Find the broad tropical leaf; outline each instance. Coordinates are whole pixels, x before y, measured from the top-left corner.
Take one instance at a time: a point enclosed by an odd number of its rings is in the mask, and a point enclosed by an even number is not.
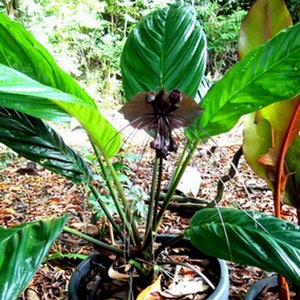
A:
[[[57,105],[53,99],[55,99],[63,105],[63,106],[72,108],[75,104],[79,107],[87,107],[85,109],[96,110],[95,105],[87,102],[81,98],[65,93],[58,89],[48,86],[36,81],[20,72],[1,64],[0,65],[0,105],[9,108],[18,110],[36,117],[54,121],[67,120],[71,117],[65,110],[64,107]]]
[[[211,209],[204,209],[195,214],[191,221],[190,228],[186,230],[185,235],[190,238],[192,243],[206,254],[229,260],[243,264],[256,266],[265,270],[279,273],[296,284],[300,285],[300,227],[285,221],[263,213],[224,208],[213,208]]]
[[[14,110],[6,109],[0,106],[0,141],[24,157],[38,163],[48,169],[54,172],[64,176],[76,183],[86,183],[92,179],[92,172],[88,166],[77,152],[67,146],[59,135],[50,127],[41,120],[24,114]]]
[[[53,121],[64,120],[68,117],[72,116],[76,118],[94,141],[101,149],[105,149],[109,155],[113,154],[119,149],[120,141],[119,134],[101,114],[95,105],[85,101],[84,99],[65,93],[57,89],[42,84],[15,70],[0,64],[0,106],[17,110],[35,117]]]
[[[44,47],[21,25],[9,19],[5,14],[0,14],[0,63],[12,68],[47,86],[53,87],[82,99],[88,104],[95,106],[93,99],[83,90],[73,78],[62,70],[57,64],[54,59]]]
[[[283,31],[277,35],[266,44],[252,51],[229,71],[224,76],[219,82],[215,83],[206,95],[201,103],[204,110],[191,126],[190,132],[200,138],[206,139],[206,137],[216,135],[230,130],[242,115],[255,111],[273,103],[279,101],[293,98],[300,93],[300,28],[300,23]]]
[[[292,21],[291,17],[284,0],[257,0],[251,7],[247,15],[243,21],[240,29],[239,38],[238,51],[240,59],[241,58],[245,57],[248,53],[256,47],[265,43],[269,41],[273,37],[281,30],[286,28],[292,25]]]
[[[206,39],[202,28],[196,18],[196,13],[191,5],[184,3],[177,3],[156,11],[149,15],[139,24],[135,27],[128,37],[122,53],[121,64],[125,93],[128,100],[140,92],[145,91],[153,91],[158,92],[164,87],[166,91],[177,88],[194,99],[205,70],[206,60]]]
[[[11,20],[2,14],[0,17],[0,65],[0,98],[0,105],[5,107],[14,109],[38,118],[43,118],[49,120],[57,120],[62,117],[69,116],[75,117],[87,131],[96,144],[102,149],[104,149],[111,155],[115,153],[119,148],[120,144],[120,138],[116,130],[100,113],[93,100],[77,83],[72,77],[67,74],[56,64],[54,60],[44,47],[38,43],[30,33],[25,30],[22,26]]]
[[[68,217],[67,215],[62,217],[32,222],[9,228],[0,228],[0,294],[2,300],[15,300],[28,284],[39,267],[43,259],[47,254],[52,244],[63,229]]]

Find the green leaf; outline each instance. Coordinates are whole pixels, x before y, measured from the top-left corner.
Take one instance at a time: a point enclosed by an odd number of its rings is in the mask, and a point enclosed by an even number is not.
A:
[[[168,91],[175,88],[179,88],[183,92],[193,98],[195,96],[205,70],[206,58],[206,40],[205,35],[199,23],[196,19],[196,13],[191,5],[184,3],[176,3],[165,8],[157,10],[145,17],[143,21],[136,26],[129,35],[123,50],[121,58],[121,67],[126,98],[129,99],[141,91],[154,91],[158,92],[163,87]]]
[[[42,118],[48,120],[59,120],[66,116],[71,116],[75,117],[93,140],[99,147],[110,155],[116,153],[120,146],[120,136],[116,130],[100,113],[94,101],[78,84],[72,77],[64,72],[56,63],[52,57],[43,46],[38,43],[30,33],[25,30],[22,26],[12,21],[4,15],[0,15],[0,65],[0,98],[0,105],[9,108],[14,109],[38,118]]]
[[[290,99],[296,95],[300,94],[300,37],[299,33],[300,29],[300,23],[283,31],[277,35],[266,44],[260,47],[255,49],[251,52],[224,75],[222,79],[213,85],[202,101],[201,105],[205,111],[195,120],[190,129],[191,134],[197,135],[200,139],[229,131],[236,123],[242,115],[252,112],[277,101]]]
[[[210,209],[204,209],[196,213],[191,220],[190,228],[186,230],[185,235],[190,238],[192,243],[206,254],[243,264],[256,266],[265,270],[281,274],[295,284],[300,284],[300,227],[283,220],[262,213],[224,208],[214,208]]]
[[[10,228],[4,228],[0,227],[0,294],[2,300],[11,300],[16,299],[23,290],[29,283],[35,273],[49,250],[52,244],[63,229],[68,217],[67,215],[62,217],[50,219],[27,223]]]
[[[113,155],[119,149],[120,143],[120,136],[116,130],[100,113],[96,106],[85,101],[85,100],[63,92],[59,90],[42,84],[28,77],[23,74],[0,64],[0,106],[17,110],[35,117],[55,121],[59,120],[63,117],[68,115],[76,118],[94,141],[101,149],[105,149],[109,155]]]
[[[86,183],[90,181],[92,177],[92,172],[88,166],[77,152],[67,146],[59,135],[50,127],[41,120],[21,113],[17,111],[0,107],[0,141],[24,157],[38,163],[48,169],[56,173],[64,176],[76,183]]]
[[[265,43],[271,38],[275,36],[279,31],[288,27],[292,25],[292,20],[290,14],[284,1],[282,0],[257,0],[251,7],[247,15],[243,21],[241,27],[239,35],[239,42],[238,49],[239,57],[243,58],[245,56],[252,50],[256,47]]]
[[[21,25],[11,20],[3,14],[0,14],[0,63],[12,68],[28,76],[44,85],[52,87],[82,99],[88,104],[95,106],[93,99],[81,88],[75,80],[58,66],[54,59],[44,47]]]

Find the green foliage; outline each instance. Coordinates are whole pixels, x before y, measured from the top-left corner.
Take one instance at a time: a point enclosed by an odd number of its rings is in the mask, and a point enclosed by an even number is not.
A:
[[[116,172],[119,181],[122,186],[124,192],[127,200],[127,207],[123,207],[124,210],[131,209],[136,222],[140,221],[146,217],[146,207],[145,203],[148,198],[147,193],[130,178],[135,178],[136,174],[132,170],[130,166],[137,163],[135,162],[141,159],[134,154],[124,150],[121,150],[119,154],[114,157],[115,162],[113,163],[113,167]],[[97,182],[100,194],[96,195],[90,192],[89,188],[87,186],[88,200],[93,213],[93,222],[96,222],[100,218],[106,215],[99,204],[99,200],[105,204],[112,215],[117,214],[117,211],[112,197],[106,184],[106,180],[100,175],[101,171],[96,163],[96,156],[88,152],[85,154],[87,159],[88,159],[95,169],[95,174],[94,178]],[[109,170],[107,167],[106,171],[109,175]]]
[[[239,37],[238,50],[238,54],[240,59],[242,58],[257,46],[261,45],[265,43],[271,38],[275,36],[280,31],[292,25],[293,25],[289,11],[283,0],[275,0],[271,2],[264,0],[257,0],[251,7],[247,15],[244,19],[241,26]]]
[[[24,1],[21,7],[22,15],[21,22],[31,31],[49,48],[61,66],[83,84],[83,85],[89,92],[95,98],[103,105],[110,107],[114,104],[120,103],[121,97],[121,77],[119,65],[122,48],[125,40],[132,27],[149,11],[151,4],[153,8],[163,3],[156,4],[157,1],[124,1],[111,0],[101,1],[86,0],[78,2],[71,2],[59,0],[54,1]]]
[[[299,36],[300,24],[290,27],[276,35],[278,31],[290,25],[289,13],[281,2],[270,5],[268,1],[258,1],[247,16],[241,30],[241,36],[242,46],[240,50],[241,61],[228,71],[222,79],[212,87],[204,98],[202,104],[205,109],[195,128],[200,127],[210,135],[220,133],[220,128],[227,125],[227,131],[232,125],[229,120],[239,119],[239,111],[256,111],[254,119],[252,113],[250,122],[246,123],[243,148],[245,157],[256,172],[270,183],[273,189],[276,216],[279,216],[278,210],[284,191],[292,204],[299,205],[299,196],[297,188],[299,177],[297,173],[299,156],[298,138],[299,126],[299,97],[294,97],[300,94],[299,86],[300,82],[299,46],[300,42]],[[300,227],[272,216],[253,212],[230,209],[218,208],[214,209],[205,209],[197,213],[191,220],[191,227],[185,232],[196,246],[207,254],[248,265],[253,265],[272,272],[277,272],[296,284],[300,284],[299,269],[299,246],[297,242],[299,238]],[[283,161],[287,148],[294,141],[285,161]],[[267,42],[268,38],[274,36],[265,46],[255,47]],[[287,175],[281,171],[281,167],[286,169]],[[285,183],[288,178],[289,182],[285,191]]]
[[[243,146],[243,152],[248,164],[258,175],[264,179],[273,193],[275,212],[275,216],[280,216],[281,201],[300,209],[300,199],[298,191],[299,181],[298,166],[299,148],[295,147],[299,142],[299,133],[300,128],[299,119],[300,98],[296,96],[293,100],[278,102],[257,111],[253,114],[247,116],[245,124]],[[244,57],[247,53],[258,45],[263,44],[282,30],[292,25],[291,16],[283,0],[273,0],[271,3],[265,0],[255,2],[241,26],[239,48],[239,57]]]
[[[129,209],[132,211],[134,219],[133,221],[137,223],[143,220],[145,221],[147,208],[145,203],[148,198],[148,196],[142,188],[132,182],[128,176],[122,174],[121,182],[127,201],[127,208],[123,209]],[[100,195],[96,199],[95,194],[89,193],[88,200],[90,207],[93,212],[92,222],[95,222],[106,215],[102,208],[99,204],[99,201],[103,202],[107,206],[108,210],[112,215],[116,215],[118,213],[115,206],[114,202],[107,188],[105,188],[105,182],[100,180],[98,184],[103,184]]]
[[[19,11],[21,16],[19,20],[49,49],[63,69],[76,78],[102,106],[112,107],[112,105],[117,104],[123,99],[120,69],[120,58],[124,42],[135,24],[142,20],[144,16],[158,7],[164,6],[168,3],[172,3],[176,0],[163,1],[159,0],[137,1],[122,1],[114,0],[98,1],[86,0],[78,2],[69,2],[65,0],[45,1],[31,1],[22,1]],[[242,18],[245,14],[245,6],[239,5],[234,0],[224,4],[217,1],[186,1],[194,4],[198,14],[198,19],[201,23],[208,38],[209,58],[207,72],[216,78],[236,62],[235,52],[239,26]]]
[[[254,111],[278,101],[290,99],[299,94],[300,78],[299,52],[300,46],[299,32],[300,23],[280,33],[265,45],[255,49],[226,73],[224,77],[212,86],[200,104],[205,109],[202,113],[187,130],[191,140],[197,141],[230,130],[236,123],[241,116]],[[263,215],[234,210],[224,211],[220,209],[210,210],[203,209],[192,219],[191,228],[187,230],[187,236],[191,238],[194,244],[208,254],[249,264],[253,264],[265,269],[279,272],[299,284],[299,251],[295,253],[298,247],[293,241],[300,236],[300,230],[298,226],[280,220],[276,218]],[[147,86],[147,58],[154,52],[137,51],[144,48],[143,37],[148,43],[148,37],[153,36],[154,42],[159,35],[148,34],[147,30],[142,29],[135,35],[138,42],[131,47],[125,47],[123,51],[129,51],[135,58],[137,53],[140,53],[136,63],[139,68],[140,72],[136,78],[132,78],[130,87],[135,90],[136,82]],[[126,67],[131,68],[129,60]],[[137,26],[138,30],[143,26]],[[185,166],[181,165],[181,169]]]
[[[277,35],[266,44],[253,50],[249,54],[226,73],[222,79],[213,85],[202,101],[201,105],[205,110],[200,116],[192,125],[191,135],[198,132],[198,138],[204,138],[222,133],[231,129],[242,115],[252,112],[278,101],[289,99],[300,93],[299,89],[300,81],[300,63],[298,58],[300,54],[300,25],[299,23]]]
[[[48,252],[52,244],[62,230],[67,220],[67,214],[63,217],[50,219],[27,223],[10,228],[4,228],[0,227],[0,236],[1,240],[0,249],[0,289],[1,299],[6,300],[16,299],[31,279],[39,267],[43,259]]]
[[[158,7],[164,6],[168,3],[176,2],[175,0],[121,1],[117,0],[95,1],[89,0],[69,2],[65,0],[45,1],[30,1],[20,1],[17,20],[23,23],[51,52],[64,70],[76,78],[102,106],[112,107],[112,105],[117,104],[123,99],[121,77],[119,66],[122,49],[124,42],[134,25],[140,21],[148,13]],[[217,78],[233,65],[237,61],[236,50],[240,23],[253,1],[226,1],[197,0],[188,2],[194,4],[197,14],[207,36],[209,55],[207,71],[212,77]],[[287,0],[287,4],[292,14],[295,23],[299,19],[299,5],[298,0]]]
[[[238,4],[233,9],[234,2],[229,2],[225,5],[217,1],[201,1],[201,5],[196,3],[196,8],[200,21],[207,36],[208,42],[208,55],[209,53],[207,72],[214,77],[218,77],[222,74],[237,62],[236,50],[240,25],[242,20],[246,14],[246,10],[242,9]]]
[[[5,13],[6,11],[5,5],[4,4],[2,0],[0,3],[0,13]]]
[[[180,3],[156,11],[150,14],[140,23],[134,28],[128,38],[124,47],[121,59],[121,65],[125,95],[128,100],[141,91],[159,91],[164,88],[168,91],[172,89],[179,88],[185,93],[191,97],[195,96],[203,76],[206,64],[206,38],[201,26],[197,20],[194,9],[189,5]],[[181,63],[186,60],[186,64]]]
[[[0,148],[0,170],[3,169],[4,169],[13,164],[16,158],[17,158],[17,154],[9,148],[6,147],[1,145]]]
[[[118,237],[141,249],[140,257],[146,260],[151,256],[153,243],[153,234],[159,230],[159,223],[175,188],[169,189],[159,213],[153,210],[160,194],[155,198],[158,169],[163,166],[156,159],[149,204],[152,200],[153,205],[149,205],[145,236],[141,239],[136,222],[132,222],[135,213],[130,209],[135,199],[130,199],[131,185],[128,183],[125,164],[112,160],[108,154],[113,154],[119,147],[119,143],[112,142],[117,135],[114,129],[99,112],[93,99],[80,89],[73,79],[62,72],[45,49],[36,42],[30,34],[13,22],[3,17],[2,21],[0,46],[3,53],[0,68],[0,105],[39,118],[47,117],[51,120],[58,116],[65,115],[76,116],[89,135],[101,174],[115,207],[115,211],[122,223],[122,230],[114,219],[114,213],[101,197],[101,190],[96,190],[97,184],[90,184],[89,188],[112,225]],[[236,123],[239,117],[274,102],[291,98],[300,93],[299,86],[300,70],[299,59],[300,39],[299,35],[300,23],[279,34],[265,45],[254,50],[240,62],[233,67],[224,77],[210,88],[201,105],[206,109],[187,131],[196,146],[200,139],[227,131]],[[204,72],[204,63],[205,43],[201,28],[191,7],[186,4],[179,3],[153,13],[137,26],[130,37],[122,55],[122,68],[126,94],[128,98],[141,88],[157,89],[163,86],[170,88],[177,87],[195,96]],[[299,229],[275,219],[265,221],[265,217],[254,214],[246,220],[236,212],[232,212],[233,218],[230,213],[222,212],[222,219],[217,219],[218,210],[208,212],[214,218],[196,218],[189,233],[195,241],[204,241],[198,235],[203,234],[201,221],[211,229],[212,234],[204,237],[209,240],[213,234],[219,236],[223,235],[223,241],[232,238],[235,244],[236,251],[242,251],[236,237],[236,232],[244,236],[259,239],[261,232],[252,233],[253,229],[260,221],[273,235],[263,235],[265,243],[248,243],[247,247],[256,251],[264,246],[275,257],[278,243],[280,252],[277,257],[281,264],[275,267],[277,272],[289,275],[288,266],[284,266],[285,258],[293,263],[294,239],[299,240]],[[175,173],[173,188],[178,181],[193,152],[186,153],[186,159],[182,159]],[[175,26],[170,26],[167,17],[172,13],[177,17]],[[278,233],[278,227],[286,230],[286,234],[282,240]],[[225,232],[221,221],[227,220],[231,223]],[[296,268],[297,274],[289,277],[298,283],[300,273]],[[214,242],[206,250],[217,254]],[[268,267],[268,260],[261,260],[261,267]],[[27,136],[24,140],[25,147],[29,146],[31,141]],[[149,45],[152,52],[145,51],[145,42]],[[18,58],[18,52],[26,60],[26,64]],[[170,37],[174,40],[168,40],[168,46],[161,41]],[[11,247],[15,252],[19,244],[14,243]],[[219,222],[216,230],[212,221]],[[241,225],[251,228],[250,233],[245,229]],[[253,218],[257,218],[257,222],[249,224]],[[194,29],[196,33],[186,34]],[[153,63],[148,59],[150,53]],[[186,65],[190,68],[187,74]],[[62,157],[67,154],[61,151]],[[111,142],[110,148],[106,146]],[[233,227],[238,229],[230,231]]]
[[[300,1],[298,0],[285,0],[285,2],[288,7],[291,14],[292,19],[294,24],[300,22]]]
[[[234,209],[220,208],[214,208],[212,209],[204,209],[196,213],[191,221],[190,228],[186,231],[186,235],[190,238],[193,244],[207,254],[248,265],[253,265],[272,272],[278,272],[296,284],[300,284],[300,242],[299,238],[300,232],[300,227],[283,220],[278,219],[272,216],[252,211],[243,211]]]
[[[47,256],[44,261],[47,262],[53,260],[66,258],[73,259],[78,259],[83,260],[88,258],[90,256],[78,253],[66,253],[66,254],[58,252],[54,252]]]
[[[119,148],[118,136],[114,130],[101,115],[91,97],[81,90],[75,81],[58,67],[45,48],[35,41],[32,36],[21,27],[3,16],[0,20],[2,33],[0,46],[5,54],[0,57],[0,85],[0,103],[6,109],[12,109],[12,116],[21,113],[26,113],[37,119],[22,115],[19,119],[30,125],[37,124],[37,128],[33,130],[38,136],[39,145],[45,146],[49,137],[55,140],[57,136],[37,118],[46,118],[50,120],[70,115],[77,118],[88,133],[95,151],[95,157],[99,164],[99,170],[116,209],[111,213],[109,207],[103,198],[95,183],[88,185],[91,192],[112,224],[117,235],[122,239],[130,240],[132,245],[141,245],[140,233],[137,229],[137,222],[133,222],[137,214],[142,215],[146,203],[139,200],[142,195],[128,179],[128,171],[123,163],[111,161],[109,155]],[[190,31],[196,25],[195,34],[185,34],[189,46],[188,53],[197,53],[194,55],[183,56],[186,61],[190,59],[197,63],[197,58],[202,58],[205,46],[204,38],[201,28],[195,20],[194,15],[190,7],[183,5],[159,11],[167,14],[170,10],[178,18],[181,32]],[[196,72],[191,72],[193,78],[198,77],[195,82],[186,82],[185,78],[176,76],[175,69],[172,77],[166,68],[158,69],[159,65],[154,65],[159,74],[163,74],[169,87],[186,84],[186,88],[192,92],[196,92],[204,70],[204,64],[201,59],[199,64],[194,64],[187,63],[190,67],[197,66]],[[59,147],[56,147],[63,161],[68,154],[64,149],[62,140],[58,139]],[[23,149],[29,149],[33,137],[27,134],[23,136]],[[60,171],[66,171],[66,165],[57,162],[57,153],[52,161]],[[178,60],[178,55],[167,56],[169,66],[176,65],[171,61]],[[150,230],[147,238],[147,247],[152,247],[152,230]],[[122,223],[122,227],[113,220],[116,213]],[[174,31],[170,25],[168,31],[170,37],[175,36]],[[36,161],[40,162],[39,152],[30,154],[36,157]],[[8,127],[8,134],[13,134],[15,127]],[[179,40],[180,50],[185,51],[184,44]],[[155,22],[161,28],[166,22],[160,19],[164,23]],[[20,147],[16,147],[15,151],[22,152]],[[151,251],[145,250],[146,255],[150,255]],[[3,135],[1,141],[8,142]],[[14,118],[9,118],[10,122],[14,123]],[[154,229],[155,222],[152,229],[157,231],[158,227]],[[150,26],[149,30],[156,33]],[[4,123],[6,116],[2,116]],[[31,129],[35,126],[26,126]],[[193,26],[188,23],[190,19]],[[48,168],[50,164],[43,165]],[[17,132],[20,142],[20,134]],[[65,176],[65,172],[59,172]],[[21,40],[26,41],[23,45]],[[150,217],[149,221],[155,220]],[[25,262],[20,261],[19,265]],[[41,143],[42,139],[45,144]],[[106,146],[110,143],[110,147]]]
[[[22,26],[10,20],[9,18],[2,14],[0,17],[0,60],[1,64],[5,65],[23,73],[33,79],[38,81],[43,84],[54,88],[59,87],[62,91],[67,92],[79,98],[84,98],[86,103],[95,106],[94,102],[88,94],[75,82],[73,78],[61,69],[57,64],[53,58],[41,44],[35,40],[33,36],[26,31]],[[17,80],[18,75],[15,75],[13,79]],[[3,70],[2,73],[7,72],[7,70]],[[31,51],[34,47],[35,51]]]
[[[12,21],[4,15],[0,15],[0,47],[1,51],[0,60],[0,104],[8,108],[15,109],[32,116],[49,120],[61,120],[63,118],[72,116],[77,118],[80,123],[90,135],[98,146],[105,149],[110,156],[117,151],[119,147],[120,139],[116,131],[101,114],[92,98],[85,92],[71,76],[67,74],[58,66],[53,58],[44,47],[35,40],[32,35],[25,30],[22,26]],[[10,81],[9,86],[7,82],[8,77]]]
[[[66,177],[76,183],[88,183],[92,178],[92,172],[88,166],[76,151],[65,145],[61,137],[50,127],[40,119],[34,118],[16,111],[0,107],[0,141],[24,157],[36,162],[50,170]],[[27,145],[23,144],[25,139],[27,141]]]
[[[300,157],[299,153],[300,149],[300,140],[299,135],[293,142],[290,146],[287,152],[286,157],[286,161],[287,169],[289,173],[289,177],[286,188],[285,193],[285,203],[288,203],[294,207],[298,208],[299,210],[300,204],[300,184],[299,186],[300,178]]]

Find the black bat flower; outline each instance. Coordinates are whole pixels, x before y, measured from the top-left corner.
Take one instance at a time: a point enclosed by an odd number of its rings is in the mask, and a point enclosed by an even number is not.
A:
[[[163,88],[158,94],[154,92],[142,92],[136,95],[120,109],[120,111],[133,127],[139,129],[145,129],[154,132],[154,139],[150,144],[151,148],[156,149],[156,156],[165,158],[168,152],[176,152],[178,147],[172,137],[172,130],[175,129],[188,126],[203,110],[194,100],[177,89],[175,89],[166,94]]]

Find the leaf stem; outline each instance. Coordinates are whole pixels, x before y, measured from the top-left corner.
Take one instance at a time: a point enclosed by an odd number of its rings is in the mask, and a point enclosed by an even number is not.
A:
[[[119,215],[132,241],[133,245],[140,245],[140,240],[137,228],[133,220],[133,216],[130,209],[126,209],[128,204],[127,200],[122,187],[119,181],[118,177],[110,159],[105,151],[100,152],[98,148],[92,143],[92,145],[96,154],[98,162],[100,166],[103,175],[110,192],[115,205]],[[125,210],[125,214],[121,205],[122,204]],[[107,165],[104,165],[103,159]],[[109,172],[107,171],[106,167],[108,168]],[[113,181],[114,187],[112,184]]]
[[[107,205],[102,201],[101,200],[101,196],[99,192],[94,186],[90,184],[88,187],[93,194],[99,204],[101,208],[104,212],[105,216],[107,217],[109,221],[112,225],[114,229],[120,238],[123,240],[125,239],[124,235],[119,227],[114,220],[112,216],[107,208]]]
[[[157,183],[158,167],[158,159],[156,158],[154,162],[154,166],[153,169],[151,186],[149,203],[148,206],[147,220],[144,238],[143,249],[147,248],[149,241],[151,234],[152,236],[153,225],[154,211],[155,201],[156,203],[155,197],[156,193],[155,192]]]
[[[158,214],[158,216],[156,222],[154,231],[157,232],[158,229],[162,220],[164,214],[172,199],[172,197],[179,183],[179,182],[183,175],[191,159],[193,154],[197,147],[200,141],[196,140],[192,142],[188,141],[184,150],[182,153],[179,163],[176,168],[174,175],[171,180],[169,187],[162,205]]]
[[[83,239],[101,247],[105,249],[113,252],[117,254],[122,254],[124,253],[122,249],[112,246],[106,243],[94,238],[79,231],[71,228],[67,226],[64,226],[63,230],[68,233],[73,234]]]
[[[157,215],[159,203],[161,188],[162,176],[163,162],[163,158],[161,157],[155,160],[158,160],[158,170],[156,190],[155,197],[154,210],[154,214],[152,224],[152,231],[154,232],[156,229]]]

